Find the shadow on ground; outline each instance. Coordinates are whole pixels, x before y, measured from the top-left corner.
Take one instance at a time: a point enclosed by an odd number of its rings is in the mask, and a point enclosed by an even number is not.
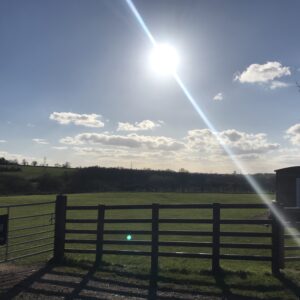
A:
[[[277,278],[282,284],[266,284],[251,286],[247,285],[247,272],[239,272],[239,276],[245,279],[244,284],[232,283],[228,283],[227,276],[236,275],[234,272],[221,272],[217,277],[208,271],[202,271],[204,280],[181,280],[162,275],[158,279],[158,289],[155,297],[150,297],[149,286],[149,277],[119,270],[114,270],[104,267],[98,268],[85,266],[55,265],[49,263],[45,266],[37,270],[31,270],[27,275],[24,269],[21,273],[16,271],[16,282],[13,282],[13,278],[9,278],[8,273],[0,273],[0,285],[2,292],[0,295],[0,299],[84,299],[88,300],[111,299],[187,299],[226,299],[230,300],[241,299],[263,299],[263,297],[244,296],[254,289],[261,294],[271,292],[281,292],[287,289],[296,299],[300,292],[300,286],[288,278],[283,274],[278,275]],[[200,290],[191,288],[196,286],[201,288]],[[267,299],[281,299],[275,297]],[[2,284],[6,283],[6,289]]]

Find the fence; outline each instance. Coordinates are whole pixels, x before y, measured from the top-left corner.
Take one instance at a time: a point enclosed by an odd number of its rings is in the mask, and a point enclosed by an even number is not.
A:
[[[76,254],[95,254],[95,266],[101,263],[103,255],[132,255],[149,256],[151,260],[151,284],[154,291],[158,270],[158,263],[159,257],[176,257],[202,259],[210,259],[213,273],[218,273],[220,269],[220,260],[260,261],[271,263],[272,273],[278,273],[284,266],[284,249],[284,228],[275,216],[262,219],[225,219],[221,217],[223,210],[234,209],[238,210],[247,209],[267,209],[264,204],[171,204],[133,205],[104,205],[82,206],[67,205],[67,200],[65,196],[57,198],[56,213],[56,232],[54,257],[57,262],[62,260],[65,254],[71,253]],[[128,234],[128,230],[106,229],[105,224],[147,224],[151,226],[149,230],[130,230],[131,235],[151,236],[149,240],[129,240],[107,239],[108,235],[112,236]],[[179,210],[195,209],[212,211],[211,218],[204,219],[170,218],[160,218],[160,212],[168,210]],[[121,211],[124,210],[137,211],[146,210],[151,211],[151,218],[106,218],[105,213],[111,211]],[[160,230],[161,224],[210,224],[212,229],[207,231],[191,230]],[[270,232],[248,231],[221,231],[221,225],[263,225],[268,226]],[[160,241],[161,236],[202,237],[211,237],[211,242],[179,241]],[[236,249],[268,250],[269,255],[245,255],[232,253],[228,254],[220,253],[222,249],[238,250]],[[241,238],[264,238],[270,241],[259,243],[222,242],[222,237]],[[209,248],[212,252],[189,252],[159,251],[159,247],[168,247],[172,249],[177,246],[197,249]],[[151,251],[133,250],[105,249],[105,245],[130,246],[149,246]],[[70,218],[69,213],[78,211],[84,216],[83,212],[97,212],[97,218]],[[82,226],[94,224],[94,229],[68,228],[76,224]],[[79,238],[86,235],[93,235],[95,238]],[[94,249],[86,249],[86,245],[94,245]],[[80,248],[69,246],[75,244],[84,246]],[[68,238],[71,234],[76,236],[73,238]]]
[[[230,219],[222,217],[222,212],[228,210],[237,210],[238,217],[240,210],[259,209],[266,209],[265,204],[180,204],[104,205],[79,206],[67,205],[67,196],[58,195],[56,201],[28,204],[0,206],[0,213],[5,212],[8,216],[8,240],[6,244],[0,247],[0,262],[6,262],[52,252],[56,262],[61,261],[67,253],[95,254],[95,265],[100,265],[103,255],[134,255],[149,256],[151,260],[151,274],[154,282],[157,275],[159,257],[170,257],[204,259],[211,260],[212,272],[219,273],[221,260],[241,260],[270,262],[273,273],[277,273],[288,262],[300,261],[299,245],[291,244],[292,235],[288,233],[276,217],[260,219]],[[107,236],[115,236],[128,234],[128,230],[112,229],[105,229],[106,224],[148,224],[150,229],[130,230],[131,235],[142,236],[148,236],[148,240],[124,240],[107,238]],[[191,209],[204,210],[210,211],[210,218],[168,218],[160,217],[161,212],[178,210],[182,211]],[[107,218],[106,213],[112,211],[125,211],[128,210],[136,213],[147,210],[152,217],[135,219],[123,218]],[[160,226],[166,224],[181,224],[185,225],[210,224],[211,230],[162,230]],[[239,226],[264,225],[268,226],[268,231],[222,231],[222,225],[235,225]],[[300,225],[300,209],[294,208],[285,208],[283,211],[289,221],[284,225],[296,227]],[[239,249],[260,250],[267,250],[268,254],[258,255],[251,254],[247,255],[232,253],[226,254],[222,253],[221,249],[228,249],[233,252]],[[105,249],[108,245],[125,246],[150,246],[150,251],[135,250]],[[70,218],[68,212],[81,212],[96,212],[97,218]],[[210,249],[210,252],[196,252],[174,251],[175,247],[186,247],[194,249]],[[255,239],[255,242],[223,242],[225,237]],[[161,237],[190,237],[190,240],[161,241]],[[85,228],[73,229],[68,225],[94,225],[94,228]],[[211,241],[194,241],[193,237],[208,237]],[[71,247],[75,245],[94,245],[93,249]],[[167,247],[173,251],[159,251],[160,247]],[[93,235],[93,238],[82,239],[82,235]],[[299,232],[295,232],[294,236],[300,237]],[[257,242],[258,238],[263,238],[263,242]]]
[[[53,251],[54,229],[54,223],[55,217],[54,213],[55,201],[45,202],[28,204],[10,205],[4,205],[0,206],[0,214],[4,214],[7,219],[8,217],[7,239],[5,244],[0,247],[0,263],[14,261],[20,259],[52,252]],[[40,213],[35,213],[38,207]]]

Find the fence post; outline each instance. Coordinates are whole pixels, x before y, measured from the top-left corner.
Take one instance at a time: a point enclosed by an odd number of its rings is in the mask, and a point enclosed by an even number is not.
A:
[[[97,234],[96,253],[95,266],[98,267],[99,267],[102,261],[103,249],[103,242],[104,228],[105,210],[105,205],[98,205],[98,209],[97,226]]]
[[[213,203],[213,240],[212,259],[212,271],[215,275],[216,274],[220,271],[220,261],[219,263],[220,257],[220,204],[218,203]]]
[[[152,206],[152,235],[151,256],[151,269],[149,293],[149,299],[156,299],[157,289],[158,266],[158,253],[159,231],[159,204],[153,203]]]
[[[280,273],[280,268],[284,268],[284,228],[280,221],[272,210],[271,214],[272,224],[272,273],[276,275],[276,274]],[[281,209],[278,205],[274,204],[274,209],[278,211],[279,210]]]
[[[67,196],[63,195],[57,195],[56,199],[55,210],[55,228],[54,249],[54,262],[56,263],[60,263],[63,261],[64,257],[65,235],[66,210],[67,198]]]

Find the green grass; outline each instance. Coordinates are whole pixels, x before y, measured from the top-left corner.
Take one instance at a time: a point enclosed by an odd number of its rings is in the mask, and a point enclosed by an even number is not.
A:
[[[222,275],[215,279],[209,271],[211,266],[210,260],[175,258],[160,258],[159,261],[161,286],[172,286],[175,282],[184,282],[194,290],[201,292],[212,291],[218,294],[228,289],[234,294],[241,297],[246,295],[258,299],[297,299],[296,295],[295,286],[300,285],[300,263],[295,263],[286,264],[285,275],[288,281],[284,283],[271,275],[270,263],[235,261],[221,261],[221,265],[224,270]],[[68,196],[68,203],[75,205],[117,204],[181,203],[260,203],[259,197],[252,194],[191,194],[169,193],[100,193],[96,194],[76,194]],[[141,276],[149,274],[150,259],[146,257],[116,256],[108,255],[103,257],[107,268]],[[264,209],[232,209],[222,211],[222,218],[251,219],[263,218],[267,215]],[[192,209],[194,210],[175,210],[161,211],[160,217],[181,218],[211,218],[211,210]],[[18,204],[54,200],[56,195],[35,195],[37,196],[0,197],[0,204]],[[112,211],[106,214],[106,218],[145,218],[150,217],[150,212],[146,210],[131,211],[127,210],[122,212]],[[270,228],[262,225],[223,225],[221,231],[247,231],[270,232]],[[53,212],[53,206],[45,206],[11,210],[11,217],[23,215]],[[211,225],[192,224],[176,225],[166,224],[160,226],[160,229],[201,230],[211,230]],[[270,250],[222,249],[222,253],[231,253],[245,255],[271,255]],[[150,229],[150,224],[119,225],[115,224],[107,224],[106,229],[121,229],[130,231],[134,229]],[[269,238],[221,238],[225,242],[271,243]],[[68,255],[67,258],[76,264],[82,262],[90,264],[94,261],[94,255]],[[161,236],[160,241],[177,240],[188,241],[211,241],[211,237],[167,237]],[[182,248],[178,247],[161,247],[160,251],[211,252],[211,249]],[[96,218],[96,212],[72,212],[68,213],[69,218]],[[104,246],[108,249],[138,249],[149,251],[149,247],[137,246]],[[44,261],[49,255],[41,256],[23,260],[18,263],[26,264]],[[50,218],[43,218],[35,221],[27,221],[26,225],[50,224]],[[67,228],[95,228],[94,225],[69,224]],[[24,226],[24,221],[15,221],[10,227],[14,228]],[[150,236],[133,236],[133,240],[149,240]],[[126,239],[126,235],[104,237],[108,239]],[[84,247],[79,245],[68,245],[68,247]],[[68,237],[77,238],[79,236],[69,235]],[[84,238],[93,238],[95,237],[85,235]],[[89,249],[94,246],[84,246]],[[291,288],[286,288],[288,282]],[[19,241],[26,240],[20,237]],[[3,254],[6,249],[1,249]],[[11,250],[17,250],[17,246]]]

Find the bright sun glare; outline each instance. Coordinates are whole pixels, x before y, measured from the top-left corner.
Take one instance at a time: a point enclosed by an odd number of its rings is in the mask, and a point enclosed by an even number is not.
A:
[[[170,75],[175,73],[179,62],[179,57],[177,52],[175,48],[170,45],[165,43],[166,44],[158,44],[154,46],[150,54],[150,64],[153,70],[159,74],[160,75]]]

